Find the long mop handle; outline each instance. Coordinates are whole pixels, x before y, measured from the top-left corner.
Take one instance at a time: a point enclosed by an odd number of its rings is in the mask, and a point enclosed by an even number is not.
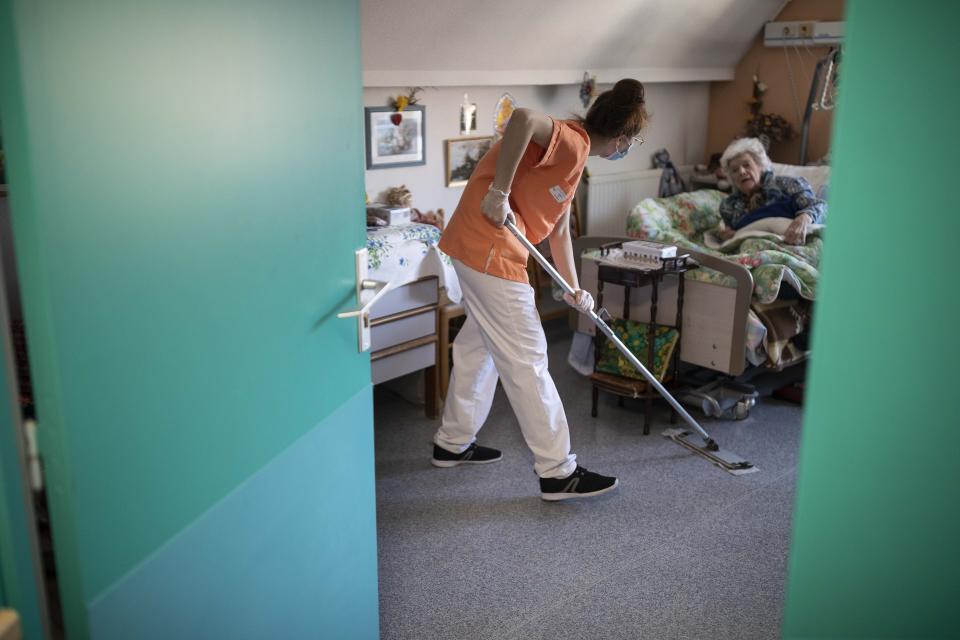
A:
[[[594,323],[647,380],[684,420],[688,424],[701,434],[708,443],[714,443],[709,435],[685,409],[647,369],[643,364],[626,346],[599,315],[592,309],[587,314]],[[576,295],[575,291],[515,225],[508,219],[504,224],[524,246],[550,276],[564,291],[572,296]]]

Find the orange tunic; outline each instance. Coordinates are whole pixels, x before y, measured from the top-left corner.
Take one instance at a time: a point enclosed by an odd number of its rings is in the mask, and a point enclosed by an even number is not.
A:
[[[573,198],[589,152],[589,136],[578,122],[569,120],[554,120],[550,142],[546,149],[531,141],[519,163],[510,193],[509,203],[517,219],[517,226],[533,244],[539,243],[550,234]],[[508,229],[497,227],[481,213],[480,204],[494,178],[501,145],[498,141],[480,161],[470,178],[459,203],[440,240],[439,249],[474,270],[513,281],[528,282],[526,267],[529,253]]]

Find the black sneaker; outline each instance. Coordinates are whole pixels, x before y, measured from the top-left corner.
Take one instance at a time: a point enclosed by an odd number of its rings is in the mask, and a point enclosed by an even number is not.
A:
[[[602,494],[612,490],[618,486],[618,480],[614,477],[607,477],[590,471],[578,465],[572,474],[564,478],[540,478],[541,498],[547,501],[557,501],[594,496]]]
[[[477,445],[476,443],[472,443],[466,450],[458,454],[452,453],[441,447],[434,445],[432,464],[437,467],[452,467],[461,464],[483,464],[495,462],[502,459],[502,453],[498,450]]]

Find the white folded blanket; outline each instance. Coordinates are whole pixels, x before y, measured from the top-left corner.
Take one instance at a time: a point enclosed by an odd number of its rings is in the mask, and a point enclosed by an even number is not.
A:
[[[794,220],[777,216],[755,221],[743,227],[735,232],[734,236],[724,241],[720,240],[715,231],[709,231],[704,234],[704,243],[708,248],[721,251],[737,246],[746,239],[752,237],[773,237],[778,241],[783,242],[785,233]],[[810,224],[807,228],[807,235],[820,235],[824,226],[820,224]]]

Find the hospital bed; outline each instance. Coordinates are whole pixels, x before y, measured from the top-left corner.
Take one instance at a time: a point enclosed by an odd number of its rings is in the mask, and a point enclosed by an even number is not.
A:
[[[693,272],[686,277],[680,348],[682,361],[732,378],[742,376],[752,362],[747,359],[748,345],[756,342],[757,331],[766,331],[751,306],[754,301],[754,279],[751,270],[743,264],[684,246],[680,252],[687,253],[703,268],[694,277]],[[600,247],[611,243],[627,241],[645,236],[636,232],[643,227],[645,212],[651,210],[650,202],[640,202],[625,219],[623,236],[584,236],[573,241],[581,287],[596,295],[598,290],[597,279]],[[829,176],[829,166],[801,167],[774,164],[774,172],[778,175],[800,176],[807,179],[820,197],[825,197]],[[664,318],[675,318],[677,276],[666,276],[660,288],[658,316]],[[630,292],[630,318],[649,318],[650,288],[642,288]],[[622,287],[606,284],[603,291],[604,307],[615,317],[622,316],[624,293]],[[779,369],[801,361],[805,358],[804,352],[794,350],[798,355],[782,362],[764,363],[767,368]],[[595,336],[593,323],[581,316],[576,321],[576,330]],[[700,201],[718,204],[723,195],[714,191],[708,198],[704,193]],[[686,197],[684,207],[690,208],[697,199],[682,195],[675,198]],[[679,220],[677,224],[690,224],[691,220]],[[693,224],[697,224],[694,211],[691,215]]]
[[[734,286],[686,279],[682,322],[684,329],[681,336],[680,348],[682,361],[734,376],[741,374],[746,367],[746,327],[753,287],[752,275],[746,267],[710,255],[685,249],[698,264],[728,276]],[[599,248],[610,243],[628,241],[633,238],[625,236],[584,236],[573,241],[581,287],[596,297],[598,290],[597,276],[598,270]],[[661,283],[658,300],[658,318],[672,318],[676,316],[677,276],[667,275]],[[647,318],[650,314],[650,287],[633,290],[630,296],[630,318]],[[604,306],[613,317],[622,317],[624,290],[620,285],[605,284],[603,294]],[[595,336],[595,325],[581,313],[577,315],[577,330]]]

